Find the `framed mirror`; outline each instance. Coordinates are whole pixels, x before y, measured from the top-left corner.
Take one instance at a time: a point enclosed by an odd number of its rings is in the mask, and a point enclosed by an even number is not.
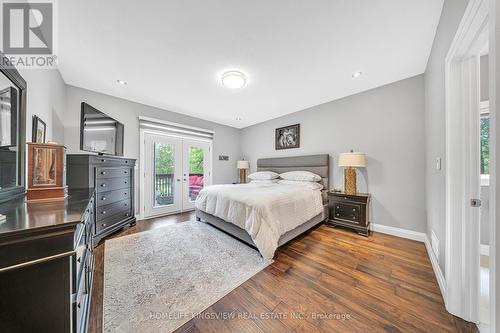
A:
[[[1,203],[25,194],[25,155],[26,133],[26,83],[17,70],[11,65],[6,57],[0,51],[0,203]]]

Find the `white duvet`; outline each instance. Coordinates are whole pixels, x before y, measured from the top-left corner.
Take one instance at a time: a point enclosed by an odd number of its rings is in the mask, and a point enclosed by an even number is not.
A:
[[[295,185],[260,183],[251,183],[249,184],[227,185],[215,185],[204,188],[199,194],[195,205],[197,209],[222,219],[246,230],[264,258],[272,259],[276,250],[280,236],[306,222],[317,215],[323,212],[323,208],[321,191]]]

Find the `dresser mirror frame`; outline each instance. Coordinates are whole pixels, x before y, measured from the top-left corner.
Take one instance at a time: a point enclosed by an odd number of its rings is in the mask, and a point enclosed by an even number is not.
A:
[[[7,57],[0,51],[0,72],[8,78],[15,86],[18,90],[19,101],[17,110],[18,114],[17,129],[18,133],[17,148],[18,153],[16,162],[17,174],[17,183],[18,185],[0,190],[0,203],[10,200],[25,194],[25,171],[26,131],[26,92],[27,86],[26,82],[16,69],[10,63]]]

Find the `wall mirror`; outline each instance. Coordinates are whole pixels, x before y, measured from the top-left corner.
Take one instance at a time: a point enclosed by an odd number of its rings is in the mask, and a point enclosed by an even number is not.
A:
[[[9,65],[7,58],[0,51],[0,161],[0,202],[4,202],[24,194],[25,182],[25,155],[26,103],[26,83],[15,68]]]

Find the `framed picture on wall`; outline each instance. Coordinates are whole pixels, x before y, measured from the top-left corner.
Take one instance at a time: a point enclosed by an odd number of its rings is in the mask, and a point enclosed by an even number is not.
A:
[[[39,118],[37,115],[33,116],[32,135],[32,142],[37,143],[45,143],[46,137],[46,123]]]
[[[300,124],[294,124],[296,125],[291,125],[275,129],[275,149],[278,150],[286,149],[299,148],[300,146]]]

